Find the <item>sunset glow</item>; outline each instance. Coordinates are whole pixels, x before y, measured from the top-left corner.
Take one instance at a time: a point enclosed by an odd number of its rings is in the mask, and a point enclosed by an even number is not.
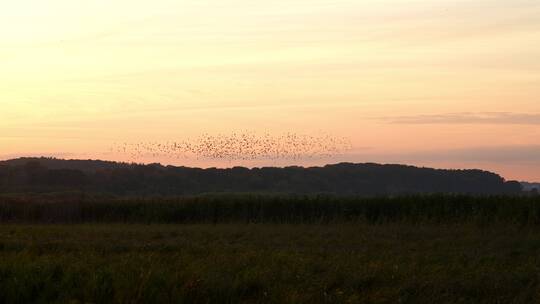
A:
[[[151,162],[191,166],[212,166],[319,165],[344,161],[398,163],[449,168],[479,168],[494,171],[509,179],[540,180],[540,0],[501,1],[397,0],[299,0],[295,1],[197,0],[112,1],[21,0],[3,4],[0,13],[0,159],[24,156],[49,156]],[[181,141],[206,134],[229,134],[233,132],[280,135],[289,132],[303,136],[329,135],[350,140],[353,148],[338,155],[290,160],[257,160],[181,159],[151,155],[135,160],[110,148],[121,143]]]

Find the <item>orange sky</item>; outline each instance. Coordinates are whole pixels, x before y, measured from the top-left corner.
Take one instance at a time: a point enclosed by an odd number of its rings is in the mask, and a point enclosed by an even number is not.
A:
[[[294,1],[202,0],[156,0],[152,1],[102,0],[80,2],[64,0],[19,0],[3,5],[0,15],[0,159],[28,155],[53,155],[72,158],[102,158],[126,160],[126,156],[107,152],[115,142],[176,141],[206,133],[220,134],[243,130],[262,133],[332,134],[352,140],[354,149],[341,156],[294,162],[298,164],[322,164],[340,161],[404,163],[440,167],[489,169],[512,179],[540,180],[540,2],[528,0],[505,1],[393,0],[298,0]],[[190,159],[181,161],[160,157],[143,160],[190,165],[286,165],[292,162],[228,162]]]

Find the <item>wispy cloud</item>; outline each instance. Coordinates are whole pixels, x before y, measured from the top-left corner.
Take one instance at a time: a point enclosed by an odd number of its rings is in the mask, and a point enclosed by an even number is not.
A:
[[[478,112],[474,113],[470,112],[465,112],[463,113],[447,113],[422,115],[400,116],[390,116],[380,118],[383,120],[393,124],[501,124],[524,125],[540,125],[540,113],[524,113],[502,112]]]
[[[531,145],[529,146],[507,146],[485,147],[475,147],[449,150],[445,151],[422,152],[412,156],[418,160],[441,161],[474,162],[512,163],[531,163],[540,164],[540,145]]]
[[[443,163],[453,162],[466,164],[470,163],[531,164],[540,165],[540,145],[519,145],[513,146],[509,145],[506,146],[470,147],[454,149],[445,149],[403,152],[372,153],[371,151],[359,151],[348,156],[358,162],[370,161],[388,163],[416,163],[420,162]]]

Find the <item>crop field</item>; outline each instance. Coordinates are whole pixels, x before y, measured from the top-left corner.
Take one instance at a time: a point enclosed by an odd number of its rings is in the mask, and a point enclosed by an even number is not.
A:
[[[313,201],[312,209],[300,208],[305,202],[299,199],[291,205],[272,199],[252,203],[266,205],[264,215],[247,207],[248,201],[200,198],[196,209],[191,201],[119,202],[115,210],[111,202],[80,202],[79,208],[65,209],[67,202],[27,200],[13,208],[14,201],[4,200],[2,207],[3,222],[0,226],[0,303],[536,303],[540,295],[540,229],[535,216],[537,200],[533,198],[517,198],[507,201],[502,198],[474,198],[464,199],[431,197],[415,199],[378,199],[378,209],[371,206],[375,200],[350,200]],[[356,211],[356,216],[343,216],[343,207],[338,201]],[[150,204],[155,204],[155,213],[149,217]],[[447,204],[456,204],[456,209],[442,208]],[[411,210],[423,212],[424,216],[416,216]],[[161,217],[173,211],[174,216]]]
[[[142,223],[146,224],[241,223],[319,224],[340,223],[364,223],[375,224],[392,223],[431,224],[472,223],[480,225],[511,224],[525,226],[540,226],[540,196],[478,196],[456,195],[424,195],[389,197],[344,197],[321,195],[302,196],[296,195],[215,194],[211,195],[176,197],[105,197],[68,194],[21,194],[0,196],[0,222],[7,223]]]

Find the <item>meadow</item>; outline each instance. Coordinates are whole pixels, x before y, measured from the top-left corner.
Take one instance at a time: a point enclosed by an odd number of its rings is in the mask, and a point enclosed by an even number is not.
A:
[[[0,205],[2,220],[0,227],[0,303],[532,303],[537,302],[540,291],[540,228],[537,219],[540,200],[530,197],[491,197],[439,196],[387,198],[283,197],[233,195],[153,199],[82,198],[76,202],[72,196],[35,197],[5,196]]]

